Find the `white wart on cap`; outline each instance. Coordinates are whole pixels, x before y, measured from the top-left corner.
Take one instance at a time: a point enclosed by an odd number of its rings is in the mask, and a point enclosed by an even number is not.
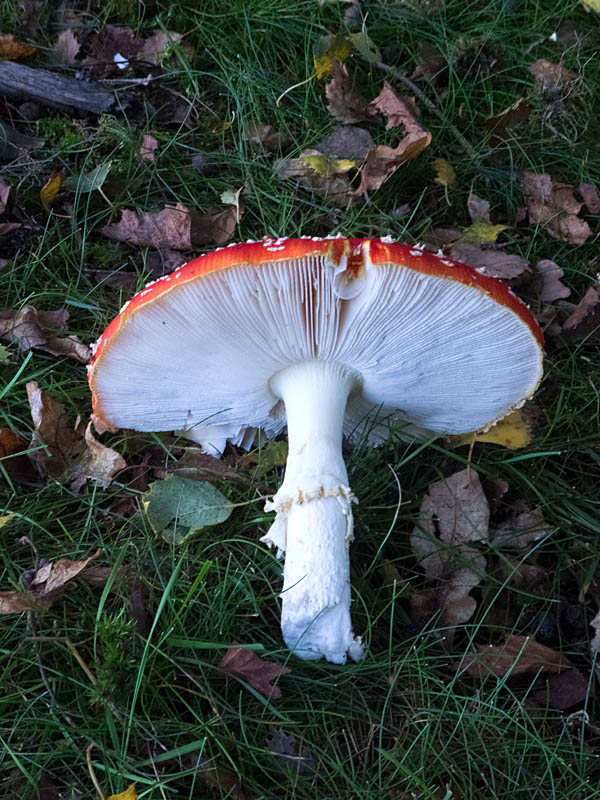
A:
[[[422,250],[377,239],[319,239],[301,238],[239,244],[204,255],[138,293],[107,328],[98,343],[89,373],[96,418],[103,423],[143,431],[179,430],[211,452],[221,453],[227,440],[250,447],[257,427],[274,437],[287,425],[290,448],[284,482],[269,506],[279,513],[266,539],[286,553],[282,621],[285,642],[302,658],[325,658],[340,663],[362,655],[361,642],[353,636],[349,613],[350,592],[347,544],[352,539],[352,496],[341,452],[342,433],[382,440],[391,421],[410,434],[464,433],[491,426],[532,395],[542,376],[542,333],[527,308],[505,285],[457,262],[434,256]],[[374,411],[386,423],[373,426],[368,416]]]

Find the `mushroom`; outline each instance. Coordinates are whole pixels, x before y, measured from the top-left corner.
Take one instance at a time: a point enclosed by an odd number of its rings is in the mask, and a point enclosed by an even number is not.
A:
[[[361,638],[354,636],[350,616],[349,545],[353,538],[352,492],[342,454],[342,435],[381,443],[393,424],[412,437],[463,433],[488,428],[530,398],[542,376],[542,334],[530,311],[505,285],[464,265],[387,239],[299,238],[236,244],[202,256],[139,291],[99,338],[89,374],[97,423],[145,431],[178,431],[218,456],[229,441],[249,448],[258,428],[275,437],[287,426],[289,451],[283,483],[265,509],[277,512],[264,541],[285,555],[282,613],[283,639],[295,654],[309,660],[324,657],[335,664],[363,657]]]

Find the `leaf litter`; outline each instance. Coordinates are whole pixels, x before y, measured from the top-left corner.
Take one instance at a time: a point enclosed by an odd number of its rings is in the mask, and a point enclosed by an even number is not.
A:
[[[281,676],[291,672],[290,668],[272,661],[260,658],[253,650],[237,647],[233,647],[228,649],[219,665],[219,669],[223,672],[247,683],[258,692],[271,699],[278,699],[282,697],[282,692],[278,685],[273,685],[273,681],[278,680]]]

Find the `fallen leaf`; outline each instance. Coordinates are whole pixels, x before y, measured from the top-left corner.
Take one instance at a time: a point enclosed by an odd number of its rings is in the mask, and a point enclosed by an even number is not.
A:
[[[329,158],[317,149],[305,149],[297,158],[283,159],[275,163],[274,170],[281,179],[294,181],[304,188],[311,190],[335,205],[346,208],[354,201],[350,181],[346,175],[348,168],[344,169],[340,172],[335,171],[336,163],[347,164],[346,160]],[[329,169],[319,171],[312,168],[310,160],[313,156],[318,160],[312,162],[320,165],[327,164]]]
[[[228,649],[219,666],[220,670],[247,683],[258,692],[271,699],[279,699],[282,695],[281,689],[277,686],[273,686],[271,682],[277,679],[282,675],[290,673],[291,669],[278,663],[262,659],[253,651],[245,648],[232,647]]]
[[[243,455],[240,459],[240,464],[244,466],[249,465],[255,467],[255,478],[261,480],[272,470],[278,467],[282,467],[286,465],[288,456],[288,441],[282,441],[270,440],[264,447],[252,451]]]
[[[554,708],[565,710],[586,701],[590,690],[590,679],[575,666],[559,673],[542,676],[536,681],[534,690],[530,696],[540,705],[544,707],[548,705]]]
[[[347,124],[362,122],[372,118],[376,111],[369,102],[355,91],[353,78],[351,78],[345,65],[336,61],[332,68],[332,77],[325,87],[325,93],[328,100],[327,109],[333,118]]]
[[[31,444],[35,451],[30,453],[30,458],[35,462],[43,477],[49,476],[53,478],[59,477],[70,468],[74,460],[85,448],[85,443],[82,435],[74,429],[63,405],[48,394],[41,391],[36,381],[29,381],[26,385],[29,404],[34,426],[34,433]]]
[[[127,467],[125,460],[113,449],[107,447],[94,438],[91,431],[92,422],[90,421],[87,426],[84,437],[87,448],[69,471],[70,487],[74,493],[78,493],[82,487],[88,480],[92,480],[103,488],[108,488],[116,474]]]
[[[498,114],[486,120],[484,124],[489,136],[489,144],[493,147],[498,145],[516,139],[510,129],[514,126],[529,119],[533,108],[525,99],[521,98],[514,103],[506,108]]]
[[[127,66],[130,61],[136,59],[141,52],[145,41],[140,37],[136,36],[131,28],[109,25],[104,25],[99,32],[91,37],[88,43],[90,55],[84,62],[93,65],[93,72],[99,77],[106,77],[119,70],[118,62]]]
[[[17,514],[9,513],[11,514],[6,514],[0,515],[0,530],[11,522],[11,520],[15,518]]]
[[[479,272],[490,277],[506,280],[513,280],[529,270],[529,266],[526,260],[515,254],[510,254],[503,250],[485,249],[461,240],[452,245],[449,251],[452,258],[473,267]]]
[[[384,85],[377,97],[369,104],[373,113],[380,113],[386,117],[386,130],[399,126],[403,126],[407,134],[416,134],[423,135],[427,133],[418,121],[419,112],[413,97],[405,96],[398,96],[387,81],[384,81]]]
[[[300,156],[302,162],[317,174],[329,177],[333,175],[338,175],[343,174],[356,167],[355,161],[347,159],[340,159],[327,156],[320,153],[307,153],[308,154]]]
[[[569,341],[580,341],[588,338],[592,336],[597,338],[600,333],[600,297],[597,285],[592,285],[588,289],[582,299],[571,314],[563,324],[559,331],[561,335],[566,335]]]
[[[423,595],[417,596],[413,608],[418,610],[433,601],[436,610],[441,611],[441,624],[453,627],[469,620],[475,611],[477,601],[468,593],[479,584],[486,570],[486,559],[471,543],[488,540],[489,506],[477,474],[473,469],[465,469],[441,481],[430,484],[428,491],[421,503],[418,522],[410,538],[411,547],[429,582],[435,581],[436,587]]]
[[[193,246],[200,246],[208,244],[222,244],[229,240],[234,233],[244,211],[242,204],[222,210],[214,209],[203,214],[193,211],[191,217],[191,238]]]
[[[144,134],[142,144],[138,150],[138,154],[143,160],[154,161],[155,157],[154,152],[159,146],[158,142],[152,135]]]
[[[0,614],[20,613],[24,611],[34,611],[48,608],[63,592],[67,584],[76,577],[100,554],[101,550],[97,550],[94,554],[85,559],[78,561],[74,561],[65,558],[52,562],[43,562],[36,571],[28,574],[25,591],[12,591],[0,592]]]
[[[554,261],[547,259],[539,260],[535,265],[535,269],[542,279],[542,288],[540,294],[540,301],[544,303],[550,303],[558,299],[569,297],[572,291],[561,282],[564,272]]]
[[[486,431],[463,434],[446,437],[451,446],[456,447],[473,444],[475,442],[483,442],[499,444],[510,449],[520,449],[528,445],[531,441],[531,424],[524,414],[522,409],[518,409],[502,419]]]
[[[577,187],[577,191],[582,198],[590,214],[600,214],[600,197],[597,189],[593,184],[581,183]]]
[[[138,800],[138,796],[135,790],[135,783],[133,783],[128,786],[126,790],[118,794],[112,795],[107,798],[107,800]]]
[[[300,740],[292,734],[287,733],[281,729],[276,729],[271,738],[267,743],[268,748],[281,764],[299,775],[312,775],[317,771],[318,763],[313,751]]]
[[[133,245],[160,248],[171,248],[177,250],[187,250],[192,248],[191,231],[192,219],[189,209],[179,203],[175,206],[166,206],[162,211],[155,213],[129,210],[125,209],[121,211],[121,221],[101,228],[100,232],[108,238]]]
[[[205,527],[219,524],[228,519],[234,507],[225,496],[209,483],[169,474],[164,480],[151,483],[149,491],[145,494],[143,502],[148,520],[154,531],[162,534],[170,524],[175,522],[175,530],[169,530],[168,541],[179,543],[190,534]]]
[[[10,309],[0,309],[0,339],[4,339],[10,342],[16,342],[21,350],[25,350],[33,348],[42,350],[56,356],[65,356],[70,357],[81,363],[88,363],[91,357],[91,350],[74,335],[63,337],[55,335],[65,329],[69,318],[69,313],[64,309],[53,311],[41,311],[30,305],[25,305],[18,312]]]
[[[421,45],[419,61],[411,76],[411,80],[415,81],[420,80],[424,80],[435,85],[439,83],[441,79],[447,77],[448,67],[448,63],[446,59],[438,49],[426,43]]]
[[[290,138],[288,134],[277,132],[273,126],[253,120],[251,120],[246,123],[241,139],[255,145],[261,145],[266,150],[270,152],[282,149],[290,143]]]
[[[490,202],[476,195],[471,189],[467,201],[467,209],[472,222],[473,223],[481,223],[490,226],[492,225],[490,217]]]
[[[180,43],[183,39],[183,35],[179,33],[171,31],[156,30],[152,35],[144,40],[141,49],[138,54],[138,59],[154,66],[160,65],[164,58],[168,56],[172,46]]]
[[[549,647],[539,643],[531,637],[511,634],[502,645],[477,645],[477,653],[472,656],[467,656],[461,668],[468,674],[474,677],[483,678],[492,675],[502,678],[506,677],[510,672],[511,677],[541,673],[558,673],[564,670],[572,670],[572,665],[565,656]]]
[[[502,231],[506,230],[508,226],[500,224],[493,225],[485,222],[475,222],[465,230],[460,241],[470,244],[492,244],[496,242],[498,236]]]
[[[1,464],[0,477],[5,477],[5,472],[11,480],[17,483],[30,484],[36,482],[37,475],[30,460],[25,453],[28,449],[28,443],[9,428],[3,426],[0,430],[0,458]]]
[[[600,658],[600,613],[599,611],[590,623],[590,626],[594,628],[595,633],[593,638],[590,644],[590,650],[593,656]]]
[[[534,224],[542,224],[550,235],[557,239],[573,244],[583,244],[592,234],[588,223],[577,216],[582,207],[583,203],[575,199],[574,194],[575,186],[553,181],[549,173],[524,172],[521,177],[527,202],[530,222]]]
[[[369,64],[376,64],[381,62],[382,58],[381,52],[379,48],[368,35],[364,29],[358,32],[349,34],[348,37],[355,51]]]
[[[532,75],[545,87],[551,88],[560,86],[577,80],[579,76],[574,72],[566,68],[561,64],[555,64],[547,60],[542,58],[530,65],[529,70]]]
[[[218,459],[211,455],[203,452],[200,448],[187,448],[182,456],[178,461],[169,463],[167,473],[204,481],[209,477],[214,477],[224,480],[235,480],[249,484],[249,478],[235,469],[238,459],[231,456],[225,455]],[[243,464],[244,455],[239,461]]]
[[[368,192],[376,191],[396,170],[401,165],[417,157],[431,143],[431,134],[426,131],[422,133],[408,133],[395,148],[384,145],[380,145],[370,151],[361,169],[361,182],[359,187],[353,194],[368,197]]]
[[[492,540],[494,545],[502,549],[510,550],[522,553],[528,551],[533,544],[552,535],[556,529],[548,525],[544,519],[542,510],[539,506],[533,509],[528,509],[511,517],[492,531]]]
[[[79,42],[76,36],[70,28],[61,31],[54,45],[50,51],[53,57],[54,61],[63,65],[73,65],[81,47]]]
[[[79,193],[90,193],[93,191],[101,189],[108,175],[112,165],[112,161],[106,161],[92,170],[72,176],[64,180],[63,185],[65,189]]]
[[[0,34],[0,60],[10,60],[12,61],[22,59],[34,54],[38,51],[37,47],[17,41],[15,39],[13,34]]]
[[[456,180],[456,173],[452,165],[445,159],[441,158],[437,158],[433,161],[433,165],[435,172],[435,182],[444,186],[449,186],[454,184]]]
[[[11,187],[4,182],[5,181],[0,180],[0,214],[5,211],[7,202]]]
[[[246,800],[246,796],[243,791],[238,779],[235,774],[220,767],[211,766],[209,767],[200,769],[197,773],[199,780],[212,790],[218,791],[221,797],[231,798],[231,800]]]
[[[40,199],[46,211],[50,212],[52,206],[58,192],[65,178],[65,173],[64,169],[60,169],[60,170],[52,172],[48,180],[40,191]]]
[[[344,62],[352,50],[352,44],[348,37],[342,34],[335,35],[326,35],[319,38],[313,48],[313,55],[315,74],[316,78],[320,80],[332,74],[335,62]]]

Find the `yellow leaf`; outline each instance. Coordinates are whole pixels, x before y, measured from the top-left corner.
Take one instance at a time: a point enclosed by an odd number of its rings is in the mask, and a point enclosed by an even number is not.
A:
[[[455,447],[471,444],[475,442],[484,442],[498,444],[509,449],[520,449],[528,445],[531,440],[531,428],[525,418],[523,411],[519,409],[510,414],[488,430],[484,432],[476,432],[447,437],[450,444]]]
[[[499,234],[509,226],[503,225],[492,225],[481,222],[473,223],[473,224],[464,231],[461,241],[473,244],[486,244],[495,243]]]
[[[13,34],[2,34],[0,37],[0,60],[15,60],[29,56],[37,52],[38,48],[34,46],[15,41]]]
[[[40,191],[40,199],[44,208],[49,212],[65,177],[65,173],[63,169],[53,172],[48,180]]]
[[[137,795],[135,791],[135,783],[132,783],[124,792],[108,797],[107,800],[137,800]]]
[[[433,165],[436,174],[435,181],[436,182],[444,186],[449,186],[454,184],[456,179],[456,174],[452,165],[445,159],[441,158],[438,158],[433,161]]]
[[[347,172],[356,166],[355,162],[348,159],[340,159],[330,158],[324,155],[312,155],[302,157],[302,161],[314,171],[319,174],[341,174]]]
[[[342,34],[334,36],[325,36],[318,40],[314,48],[313,54],[314,58],[315,76],[320,80],[328,76],[332,73],[334,61],[343,63],[348,57],[353,47],[352,43],[347,37]]]
[[[600,13],[600,0],[580,0],[583,6],[586,11],[595,11]]]
[[[10,522],[16,515],[12,513],[4,515],[0,515],[0,529],[2,528]]]

